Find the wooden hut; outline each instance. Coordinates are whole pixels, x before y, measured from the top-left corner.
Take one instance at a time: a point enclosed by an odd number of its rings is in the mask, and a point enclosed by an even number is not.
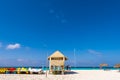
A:
[[[119,68],[119,73],[120,71],[120,64],[117,64],[113,67],[115,68]]]
[[[57,51],[52,54],[52,55],[48,57],[49,63],[49,71],[53,73],[64,73],[64,66],[65,62],[67,59],[68,58],[64,56],[60,51]]]
[[[104,63],[99,65],[100,67],[101,70],[102,68],[103,67],[107,67],[109,65],[105,63]]]
[[[120,64],[117,64],[113,67],[117,68],[120,68]]]

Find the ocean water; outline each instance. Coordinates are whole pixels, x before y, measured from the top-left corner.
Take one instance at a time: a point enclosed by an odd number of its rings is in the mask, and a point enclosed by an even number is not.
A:
[[[100,68],[98,67],[71,67],[70,70],[100,70]],[[108,70],[120,70],[118,68],[110,67],[104,67],[101,69]],[[43,70],[49,70],[49,68],[45,68],[44,66]],[[65,67],[65,69],[66,69],[66,68]]]
[[[72,67],[71,70],[100,70],[100,68],[98,67]],[[114,70],[118,70],[118,68],[110,67],[105,67],[101,68],[103,69],[106,70],[104,69]]]
[[[99,67],[71,67],[70,70],[100,70],[100,68]],[[114,68],[114,67],[103,67],[102,69],[106,70],[105,69],[108,69],[108,70],[119,70],[118,68]],[[48,67],[34,67],[34,68],[42,68],[45,71],[50,69]],[[14,68],[19,68],[19,67],[14,67]],[[29,68],[29,67],[25,67],[25,68]],[[0,68],[3,68],[3,67],[0,67]],[[66,70],[66,68],[65,69]],[[21,68],[21,67],[20,67]]]

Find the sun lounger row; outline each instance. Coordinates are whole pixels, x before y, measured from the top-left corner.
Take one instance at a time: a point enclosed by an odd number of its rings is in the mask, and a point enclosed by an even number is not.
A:
[[[21,67],[23,68],[0,68],[0,73],[5,74],[11,74],[9,73],[16,74],[24,74],[22,73],[27,74],[31,74],[36,73],[41,74],[45,72],[40,68],[27,68]]]

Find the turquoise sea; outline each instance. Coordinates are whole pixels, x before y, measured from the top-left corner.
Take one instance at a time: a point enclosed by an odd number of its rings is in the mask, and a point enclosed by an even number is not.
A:
[[[100,70],[100,68],[98,67],[72,67],[71,70]],[[110,67],[104,67],[101,69],[107,69],[114,70],[118,70],[118,68]]]
[[[100,70],[100,68],[98,67],[72,67],[69,69],[74,70]],[[104,67],[101,69],[108,70],[120,70],[118,68],[110,67]],[[44,66],[43,70],[49,70],[49,68],[45,68]],[[66,68],[65,67],[65,69],[66,69]]]
[[[100,70],[100,68],[98,67],[71,67],[70,70]],[[115,70],[120,70],[118,68],[110,67],[103,67],[102,69]],[[41,68],[45,71],[50,69],[47,67],[33,67],[36,68]],[[19,67],[15,67],[13,68],[17,68]],[[30,67],[26,67],[24,68],[28,68]],[[1,68],[2,68],[4,67],[0,67]],[[66,69],[66,68],[65,67],[65,69]]]

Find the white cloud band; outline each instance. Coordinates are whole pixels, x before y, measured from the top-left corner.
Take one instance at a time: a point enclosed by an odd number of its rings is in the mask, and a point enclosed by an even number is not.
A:
[[[103,54],[94,50],[89,49],[88,52],[92,54],[94,54],[100,56]]]
[[[9,44],[7,47],[7,49],[17,49],[21,47],[21,45],[17,43],[15,44]]]

